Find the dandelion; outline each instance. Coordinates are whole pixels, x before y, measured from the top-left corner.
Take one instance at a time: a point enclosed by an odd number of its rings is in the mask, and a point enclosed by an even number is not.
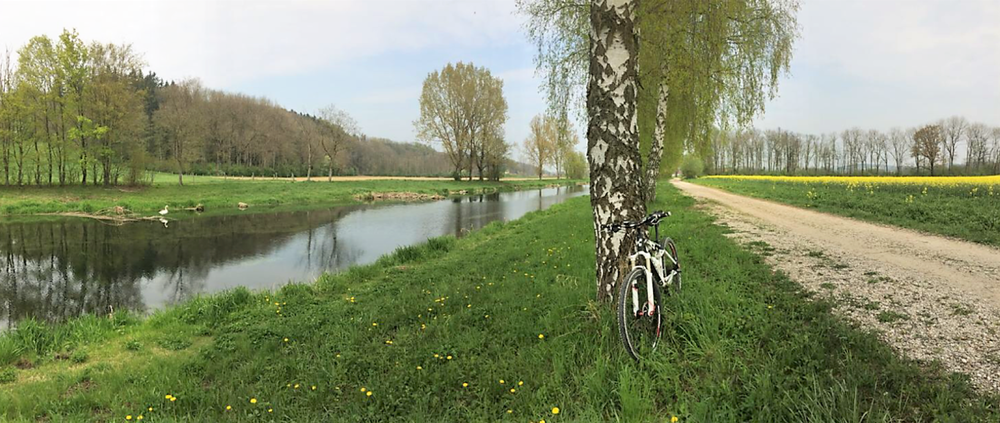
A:
[[[378,325],[378,323],[377,322],[373,322],[372,325],[373,327],[377,327]]]
[[[538,337],[540,339],[544,339],[544,335],[543,334],[539,334]]]
[[[418,370],[422,370],[422,366],[418,366],[420,365],[416,366],[417,371]]]
[[[518,384],[518,386],[523,386],[523,381],[519,381]]]
[[[553,415],[555,415],[559,414],[560,410],[558,407],[553,407],[551,411]]]
[[[391,340],[387,340],[384,342],[388,345],[392,345],[393,343],[393,341]]]
[[[373,395],[372,391],[368,391],[367,393],[366,391],[366,396],[370,397],[371,396]]]
[[[679,417],[673,416],[671,418],[671,423],[677,423],[679,419],[677,418]]]
[[[451,360],[453,357],[450,355],[449,354],[446,358],[448,359],[446,360]]]
[[[132,415],[127,415],[125,418],[125,419],[130,421],[131,419],[132,421]]]
[[[499,382],[500,384],[504,384],[506,382],[502,379],[500,379]]]
[[[288,341],[289,343],[289,337],[288,339],[287,337],[282,340],[287,343]]]
[[[510,391],[511,393],[515,393],[516,391],[516,389],[515,388],[511,388]]]
[[[512,409],[508,409],[507,412],[508,414],[512,414]]]
[[[168,400],[173,396],[169,394],[168,394],[166,396],[165,394],[165,399],[169,399]]]
[[[139,420],[143,420],[144,416],[142,415],[138,415],[136,419]]]
[[[177,399],[177,397],[175,397],[171,396],[169,400],[172,402],[175,402]]]
[[[366,388],[362,387],[360,389],[361,392],[366,392]]]
[[[311,390],[315,391],[317,388],[314,384],[312,387],[311,385]]]
[[[469,384],[467,383],[463,383],[462,386],[464,387],[468,387]]]
[[[298,389],[300,386],[299,384],[295,384],[294,387],[294,389]]]
[[[257,403],[257,399],[256,398],[252,398],[248,401],[252,404],[256,404]]]
[[[150,412],[154,411],[154,408],[153,407],[149,407],[148,410]]]
[[[231,411],[232,407],[229,405],[226,406],[226,411]]]
[[[270,413],[274,412],[273,411],[273,410],[272,408],[268,408],[267,412]]]

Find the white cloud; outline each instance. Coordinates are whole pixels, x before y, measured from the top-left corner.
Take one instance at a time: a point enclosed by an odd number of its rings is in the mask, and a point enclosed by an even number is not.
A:
[[[393,1],[246,1],[224,0],[202,1],[42,1],[6,2],[0,15],[0,45],[15,49],[35,35],[46,34],[54,38],[64,28],[77,28],[84,39],[133,44],[139,52],[145,52],[150,68],[171,79],[193,76],[201,77],[209,86],[224,88],[261,77],[297,74],[335,66],[349,66],[352,60],[398,51],[410,51],[444,45],[452,47],[476,47],[507,42],[519,29],[519,21],[512,14],[512,2],[499,0]]]
[[[781,83],[781,97],[769,104],[767,116],[757,125],[767,127],[780,126],[799,131],[824,132],[859,126],[877,129],[915,125],[956,114],[1000,125],[1000,25],[1000,2],[985,0],[946,1],[940,0],[805,0],[799,15],[802,37],[797,44],[792,67],[792,80]]]

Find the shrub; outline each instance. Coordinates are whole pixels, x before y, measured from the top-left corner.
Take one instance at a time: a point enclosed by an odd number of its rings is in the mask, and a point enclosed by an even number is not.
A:
[[[701,159],[695,156],[690,155],[686,155],[682,161],[681,170],[682,174],[685,179],[693,179],[702,175],[704,171],[704,165]]]
[[[89,355],[87,351],[81,349],[73,352],[69,359],[74,363],[80,364],[85,362],[89,359]]]

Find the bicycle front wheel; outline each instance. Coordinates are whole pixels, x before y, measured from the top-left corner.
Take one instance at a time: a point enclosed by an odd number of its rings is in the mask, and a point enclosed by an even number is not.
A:
[[[662,320],[660,309],[661,299],[659,283],[652,283],[653,296],[651,306],[645,271],[641,268],[635,268],[627,276],[620,285],[617,310],[620,337],[627,351],[632,358],[639,361],[650,356],[656,348],[661,334]]]

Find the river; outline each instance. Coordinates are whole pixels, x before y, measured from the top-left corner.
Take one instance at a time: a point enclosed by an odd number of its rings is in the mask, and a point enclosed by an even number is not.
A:
[[[335,272],[353,265],[368,264],[400,247],[424,242],[429,238],[447,235],[459,236],[495,221],[508,221],[588,192],[584,186],[562,187],[450,198],[431,202],[399,204],[362,204],[306,211],[244,214],[176,220],[165,226],[157,222],[140,222],[117,226],[89,219],[65,218],[47,220],[8,218],[0,219],[0,329],[29,316],[54,323],[87,313],[107,314],[111,309],[147,312],[190,299],[195,296],[243,286],[255,289],[272,289],[291,282],[313,281],[324,272]]]

